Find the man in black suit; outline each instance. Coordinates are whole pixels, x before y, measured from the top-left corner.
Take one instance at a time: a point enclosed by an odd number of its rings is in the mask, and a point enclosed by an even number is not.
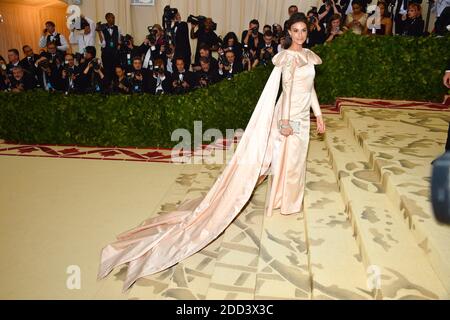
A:
[[[231,80],[235,74],[237,74],[243,71],[243,67],[241,62],[240,61],[236,61],[234,52],[230,50],[231,51],[226,51],[225,55],[225,59],[224,63],[219,63],[219,74],[222,79],[224,79]]]
[[[209,58],[205,57],[201,57],[199,61],[201,69],[195,73],[195,87],[198,88],[202,88],[216,83],[220,81],[222,79],[221,78],[218,73],[217,69],[212,68],[211,65],[211,61]]]
[[[107,13],[105,16],[107,23],[102,25],[97,25],[97,30],[101,44],[101,58],[105,73],[106,82],[110,82],[114,74],[114,68],[119,62],[119,47],[121,44],[121,38],[122,34],[121,31],[117,25],[115,25],[115,16],[111,13]]]
[[[8,59],[9,63],[7,65],[7,73],[8,75],[12,75],[12,69],[17,66],[19,66],[20,62],[19,55],[19,51],[16,49],[11,49],[9,50],[8,51]]]
[[[259,21],[255,19],[254,19],[250,21],[248,30],[244,30],[241,37],[242,41],[241,42],[246,49],[250,50],[252,49],[256,51],[257,50],[259,45],[264,42],[263,35],[259,30],[260,24],[259,26]],[[257,38],[258,40],[255,39]]]
[[[56,27],[54,22],[48,20],[45,24],[45,28],[43,32],[39,41],[39,44],[40,48],[46,48],[50,42],[52,42],[56,44],[57,50],[58,51],[60,55],[64,56],[69,47],[68,43],[64,36],[56,31]]]
[[[184,60],[184,64],[188,70],[191,63],[191,57],[192,53],[189,39],[189,35],[188,24],[181,20],[181,14],[177,11],[173,20],[174,24],[172,28],[174,34],[175,54],[176,57],[182,57]]]
[[[193,73],[185,69],[185,65],[183,57],[177,57],[176,60],[176,69],[172,76],[172,89],[173,93],[178,94],[185,93],[189,91],[193,88],[194,82],[194,77]]]
[[[148,86],[148,92],[155,95],[168,94],[172,92],[172,86],[171,82],[172,78],[171,74],[166,71],[164,67],[164,63],[162,59],[159,58],[155,60],[155,64],[152,73],[149,77]]]
[[[32,48],[28,45],[24,45],[22,49],[25,56],[20,62],[20,65],[31,74],[36,77],[36,72],[37,70],[35,64],[35,63],[40,57],[40,56],[34,53]]]
[[[79,90],[78,83],[79,85],[79,78],[81,71],[79,67],[75,65],[75,58],[73,54],[69,53],[66,54],[64,63],[59,75],[61,83],[60,87],[62,91],[67,92],[78,92]]]
[[[21,92],[33,89],[36,87],[36,82],[33,76],[32,76],[27,72],[20,66],[16,66],[12,68],[12,76],[10,84],[10,88],[12,92]]]

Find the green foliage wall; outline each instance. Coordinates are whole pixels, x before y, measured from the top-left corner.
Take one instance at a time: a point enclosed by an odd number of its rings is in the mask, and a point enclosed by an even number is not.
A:
[[[171,133],[178,128],[185,128],[193,132],[194,121],[202,121],[203,130],[210,128],[220,129],[224,134],[226,129],[245,128],[272,69],[268,67],[259,67],[252,71],[240,74],[230,81],[224,81],[206,89],[197,90],[185,95],[162,96],[144,95],[125,96],[121,95],[78,95],[68,96],[37,91],[18,94],[0,93],[0,138],[20,143],[63,144],[102,146],[171,147],[178,143],[171,141]],[[329,44],[317,46],[312,49],[323,59],[323,64],[316,68],[316,88],[321,104],[334,104],[336,97],[351,97],[416,100],[441,102],[446,90],[442,83],[442,76],[450,57],[450,37],[441,38],[377,37],[362,37],[348,33]]]

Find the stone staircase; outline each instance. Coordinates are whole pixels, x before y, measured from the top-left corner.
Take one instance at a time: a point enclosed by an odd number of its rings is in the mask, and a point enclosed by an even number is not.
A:
[[[196,254],[163,272],[138,280],[126,295],[121,292],[126,269],[116,270],[105,280],[96,298],[147,299],[217,299],[221,300],[268,299],[449,299],[450,271],[450,228],[436,224],[432,217],[428,194],[430,162],[442,147],[444,119],[437,112],[435,119],[426,112],[420,112],[359,108],[343,108],[340,115],[326,115],[327,132],[324,137],[316,135],[313,123],[308,157],[307,182],[303,213],[282,217],[276,210],[271,218],[264,216],[267,181],[258,187],[244,210],[216,240]],[[205,194],[223,169],[223,165],[185,165],[184,171],[160,204],[159,213],[170,210],[183,200]]]

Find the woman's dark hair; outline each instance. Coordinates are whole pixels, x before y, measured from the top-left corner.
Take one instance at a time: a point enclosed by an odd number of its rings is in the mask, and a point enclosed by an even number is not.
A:
[[[309,23],[307,18],[305,14],[301,12],[296,12],[298,13],[293,14],[286,23],[286,36],[285,40],[284,49],[288,49],[292,44],[292,39],[287,30],[290,30],[293,25],[299,22],[303,22],[307,27],[307,31],[309,28]]]
[[[339,20],[340,24],[339,25],[339,29],[342,30],[342,17],[338,14],[333,14],[328,21],[326,30],[326,34],[329,35],[331,32],[332,25],[332,21],[337,20]]]
[[[228,32],[225,36],[223,40],[223,48],[224,48],[228,47],[228,43],[229,39],[234,39],[234,44],[237,45],[239,44],[238,38],[236,34],[233,32]]]
[[[363,4],[361,0],[353,0],[351,6],[352,4],[352,6],[356,4],[357,5],[358,5],[362,8],[363,8]]]
[[[388,9],[388,8],[387,4],[385,0],[380,0],[377,2],[377,6],[383,5],[385,10],[384,13],[383,17],[388,17],[389,19],[390,15]]]

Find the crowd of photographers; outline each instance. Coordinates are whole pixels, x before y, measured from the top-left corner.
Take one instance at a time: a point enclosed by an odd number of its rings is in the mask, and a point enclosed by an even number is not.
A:
[[[0,55],[0,91],[19,92],[36,88],[67,93],[92,93],[96,92],[125,94],[138,93],[165,94],[181,94],[228,79],[245,70],[250,70],[258,65],[268,65],[276,53],[283,49],[287,27],[278,24],[266,25],[261,29],[258,20],[250,21],[249,28],[242,33],[240,41],[234,32],[227,33],[222,39],[215,32],[217,26],[212,19],[202,16],[189,16],[186,22],[182,21],[179,10],[166,6],[161,25],[156,24],[148,28],[149,33],[140,45],[136,45],[133,37],[128,34],[124,35],[116,24],[113,13],[105,14],[106,23],[96,23],[87,17],[81,16],[70,33],[69,42],[57,31],[54,22],[47,21],[38,45],[42,51],[37,55],[29,44],[23,47],[23,60],[17,48],[8,51],[8,63]],[[367,20],[374,14],[366,9],[371,0],[341,0],[339,5],[333,0],[323,0],[323,4],[319,9],[313,8],[308,12],[309,30],[306,48],[331,41],[345,32],[363,34],[392,35],[395,26],[395,34],[413,36],[423,36],[424,26],[421,14],[420,1],[378,1],[381,17],[381,25],[372,29],[367,28]],[[440,24],[447,26],[442,20],[448,19],[450,0],[440,1],[442,8],[436,8],[438,16],[434,31],[439,33]],[[189,38],[198,40],[193,62]],[[69,54],[69,44],[77,44],[78,52]],[[289,16],[299,11],[295,5],[289,7]],[[96,40],[101,48],[101,54],[96,53]],[[217,52],[218,59],[213,57],[212,52]]]

